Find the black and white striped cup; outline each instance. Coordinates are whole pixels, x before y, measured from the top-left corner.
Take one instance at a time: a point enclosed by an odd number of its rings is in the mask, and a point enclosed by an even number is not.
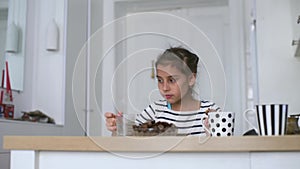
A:
[[[284,135],[285,131],[287,118],[288,110],[288,105],[286,104],[261,104],[255,106],[256,110],[252,109],[249,109],[244,112],[244,117],[247,122],[255,129],[258,130],[254,126],[248,119],[249,115],[248,113],[252,111],[252,112],[256,113],[256,117],[259,134],[260,135],[265,136],[280,135]]]

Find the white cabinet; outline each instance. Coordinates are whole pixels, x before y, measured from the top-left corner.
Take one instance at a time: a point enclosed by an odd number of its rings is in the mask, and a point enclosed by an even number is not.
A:
[[[257,152],[255,153],[251,153],[251,169],[264,169],[268,168],[277,169],[275,168],[281,169],[285,169],[283,168],[290,169],[299,169],[300,153],[298,152],[262,152]]]
[[[23,136],[10,136],[4,138],[4,147],[11,150],[11,169],[31,169],[35,168],[42,169],[64,169],[69,168],[76,169],[87,168],[91,169],[102,168],[137,168],[136,166],[146,169],[158,168],[187,169],[199,168],[218,169],[222,168],[239,169],[299,169],[300,153],[300,136],[266,136],[216,137],[212,137],[204,143],[198,143],[203,138],[195,137],[169,137],[165,136],[159,137],[70,137],[37,136],[35,137]]]
[[[175,169],[190,168],[188,169],[197,168],[205,168],[218,169],[222,168],[239,169],[265,169],[269,168],[276,169],[281,169],[285,168],[292,169],[299,169],[300,152],[262,152],[258,153],[254,152],[182,152],[149,153],[151,152],[144,153],[140,152],[136,153],[125,152],[121,153],[107,152],[82,152],[42,151],[35,151],[31,150],[27,151],[18,150],[14,150],[11,155],[12,165],[11,169],[31,169],[35,168],[46,169],[50,169],[54,168],[58,169],[73,168],[71,169],[90,168],[90,169],[97,168],[136,168],[136,166],[141,166],[145,169],[160,168],[170,168]]]

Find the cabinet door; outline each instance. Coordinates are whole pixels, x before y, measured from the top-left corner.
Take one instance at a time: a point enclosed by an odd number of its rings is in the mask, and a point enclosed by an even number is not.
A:
[[[264,169],[268,168],[273,169],[285,169],[283,168],[290,169],[299,169],[300,153],[300,152],[265,152],[261,153],[251,153],[251,169]]]
[[[8,151],[7,153],[5,152],[6,153],[1,152],[0,155],[0,159],[1,169],[9,169],[10,167],[10,159],[9,161],[10,154]]]
[[[154,153],[147,152],[147,153],[113,152],[115,153],[105,152],[68,152],[46,151],[42,151],[38,153],[39,165],[39,169],[64,169],[69,168],[76,169],[87,168],[91,169],[106,168],[113,168],[111,169],[120,168],[129,169],[138,167],[145,169],[161,168],[180,169],[228,169],[250,169],[249,154],[241,152],[242,153],[187,153],[183,152],[175,153],[162,153],[158,152]],[[14,161],[17,164],[22,164],[19,162],[23,159],[19,157],[18,159]],[[19,167],[21,168],[24,169],[24,167]],[[19,168],[12,168],[15,169],[19,169]]]

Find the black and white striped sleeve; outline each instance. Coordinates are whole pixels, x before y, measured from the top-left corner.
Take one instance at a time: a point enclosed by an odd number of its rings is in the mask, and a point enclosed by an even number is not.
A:
[[[220,107],[218,106],[214,103],[212,103],[210,109],[218,111],[221,111]]]
[[[148,107],[143,110],[139,115],[138,113],[136,119],[137,123],[141,124],[142,123],[146,123],[144,122],[155,120],[155,111],[153,107],[153,105],[149,105]]]

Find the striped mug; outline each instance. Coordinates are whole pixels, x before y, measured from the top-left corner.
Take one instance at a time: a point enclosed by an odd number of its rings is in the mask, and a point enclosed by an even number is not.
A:
[[[257,131],[259,131],[259,135],[264,136],[269,136],[276,135],[276,136],[280,135],[284,135],[285,133],[286,124],[288,111],[288,105],[286,104],[258,104],[260,105],[255,105],[256,110],[254,109],[249,109],[244,112],[244,118],[248,124],[252,127]],[[256,113],[256,118],[257,122],[258,130],[254,126],[249,120],[248,118],[249,116],[248,112],[252,112]]]

